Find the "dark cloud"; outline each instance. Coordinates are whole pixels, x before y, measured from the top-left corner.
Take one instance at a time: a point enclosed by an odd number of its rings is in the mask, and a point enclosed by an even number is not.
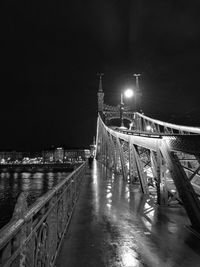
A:
[[[198,93],[199,89],[200,49],[200,18],[198,12],[200,6],[199,1],[155,0],[151,1],[145,0],[118,1],[114,0],[56,1],[25,1],[2,1],[0,10],[1,44],[0,78],[1,82],[1,103],[0,107],[2,128],[0,148],[36,149],[49,144],[64,144],[72,146],[88,146],[95,134],[95,122],[97,114],[97,103],[96,95],[98,87],[98,80],[96,73],[102,70],[105,74],[103,83],[107,103],[116,104],[119,100],[120,90],[128,84],[134,84],[132,73],[137,72],[142,73],[141,86],[143,93],[143,108],[146,114],[163,119],[184,123],[199,123]]]

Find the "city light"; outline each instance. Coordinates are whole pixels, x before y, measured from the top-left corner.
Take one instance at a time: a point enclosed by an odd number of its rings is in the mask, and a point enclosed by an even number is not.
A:
[[[40,151],[42,152],[33,153],[33,155],[29,154],[28,152],[28,157],[26,152],[9,151],[0,151],[0,165],[23,165],[36,164],[34,165],[40,164],[38,165],[45,164],[52,164],[57,163],[55,164],[64,163],[81,163],[86,160],[89,156],[91,151],[88,149],[74,149],[70,150],[62,148],[63,147],[58,147],[58,148],[46,150]]]

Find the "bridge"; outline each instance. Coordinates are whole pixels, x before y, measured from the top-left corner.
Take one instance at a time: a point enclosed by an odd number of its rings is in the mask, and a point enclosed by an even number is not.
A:
[[[200,136],[200,128],[177,125],[154,119],[123,105],[111,106],[104,103],[104,93],[102,87],[102,76],[100,76],[98,96],[98,112],[95,157],[92,170],[88,170],[87,161],[75,170],[51,191],[38,200],[32,207],[26,207],[26,196],[22,193],[19,198],[11,222],[0,231],[0,266],[86,266],[122,266],[126,267],[147,266],[189,266],[198,267],[200,260]],[[112,119],[120,119],[121,127],[112,125]],[[124,127],[124,120],[131,122],[129,128]]]

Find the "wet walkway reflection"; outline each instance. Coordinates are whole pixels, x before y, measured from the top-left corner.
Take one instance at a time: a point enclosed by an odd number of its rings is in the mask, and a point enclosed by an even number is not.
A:
[[[99,164],[95,163],[92,172],[86,176],[82,191],[68,232],[65,238],[61,252],[56,266],[79,267],[83,266],[88,267],[93,266],[98,267],[103,266],[110,267],[140,267],[144,266],[159,267],[178,267],[190,266],[195,267],[200,266],[200,241],[187,230],[185,226],[189,221],[183,208],[179,207],[159,207],[154,204],[154,199],[141,194],[137,185],[133,186],[122,181],[122,177],[115,175]]]

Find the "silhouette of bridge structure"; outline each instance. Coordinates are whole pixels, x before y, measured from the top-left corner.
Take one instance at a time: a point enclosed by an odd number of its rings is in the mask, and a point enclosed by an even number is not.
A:
[[[177,254],[174,259],[170,256],[165,256],[172,264],[163,265],[166,259],[153,259],[160,248],[155,248],[154,253],[151,251],[155,244],[146,245],[151,241],[142,235],[151,235],[158,240],[159,232],[147,230],[135,211],[136,202],[140,199],[142,204],[139,209],[143,208],[143,215],[147,218],[147,214],[153,207],[151,196],[157,203],[157,212],[169,217],[168,222],[179,214],[179,208],[171,214],[167,208],[174,207],[184,207],[186,212],[184,221],[195,235],[199,236],[200,228],[200,128],[177,125],[150,118],[142,113],[122,105],[111,106],[104,103],[104,93],[102,87],[102,75],[100,75],[98,98],[98,112],[95,155],[98,164],[94,162],[94,168],[91,173],[86,162],[75,170],[51,191],[38,200],[31,208],[27,207],[26,196],[22,193],[19,199],[11,222],[0,231],[0,266],[55,266],[98,266],[135,266],[179,266],[181,255],[177,261]],[[174,237],[165,235],[166,240],[159,241],[166,242],[170,241],[166,248],[161,248],[173,254],[171,246],[182,238],[179,246],[185,246],[184,242],[187,235],[183,230],[179,230],[183,225],[173,222],[177,229],[172,232]],[[200,259],[200,251],[195,255],[184,247],[183,251],[189,255],[184,266],[197,266]],[[122,127],[112,125],[112,119],[120,119]],[[125,128],[123,124],[124,119],[130,122],[130,128]],[[80,198],[72,218],[72,214],[80,192]],[[175,253],[180,253],[180,248],[176,245]],[[62,243],[62,247],[59,258],[57,257]],[[162,207],[167,209],[160,211],[158,207]],[[127,245],[120,250],[122,243]],[[73,221],[68,229],[71,217]],[[139,192],[139,197],[133,197]],[[137,243],[138,249],[133,248]],[[131,196],[135,200],[131,202]],[[180,215],[183,217],[184,210]]]

